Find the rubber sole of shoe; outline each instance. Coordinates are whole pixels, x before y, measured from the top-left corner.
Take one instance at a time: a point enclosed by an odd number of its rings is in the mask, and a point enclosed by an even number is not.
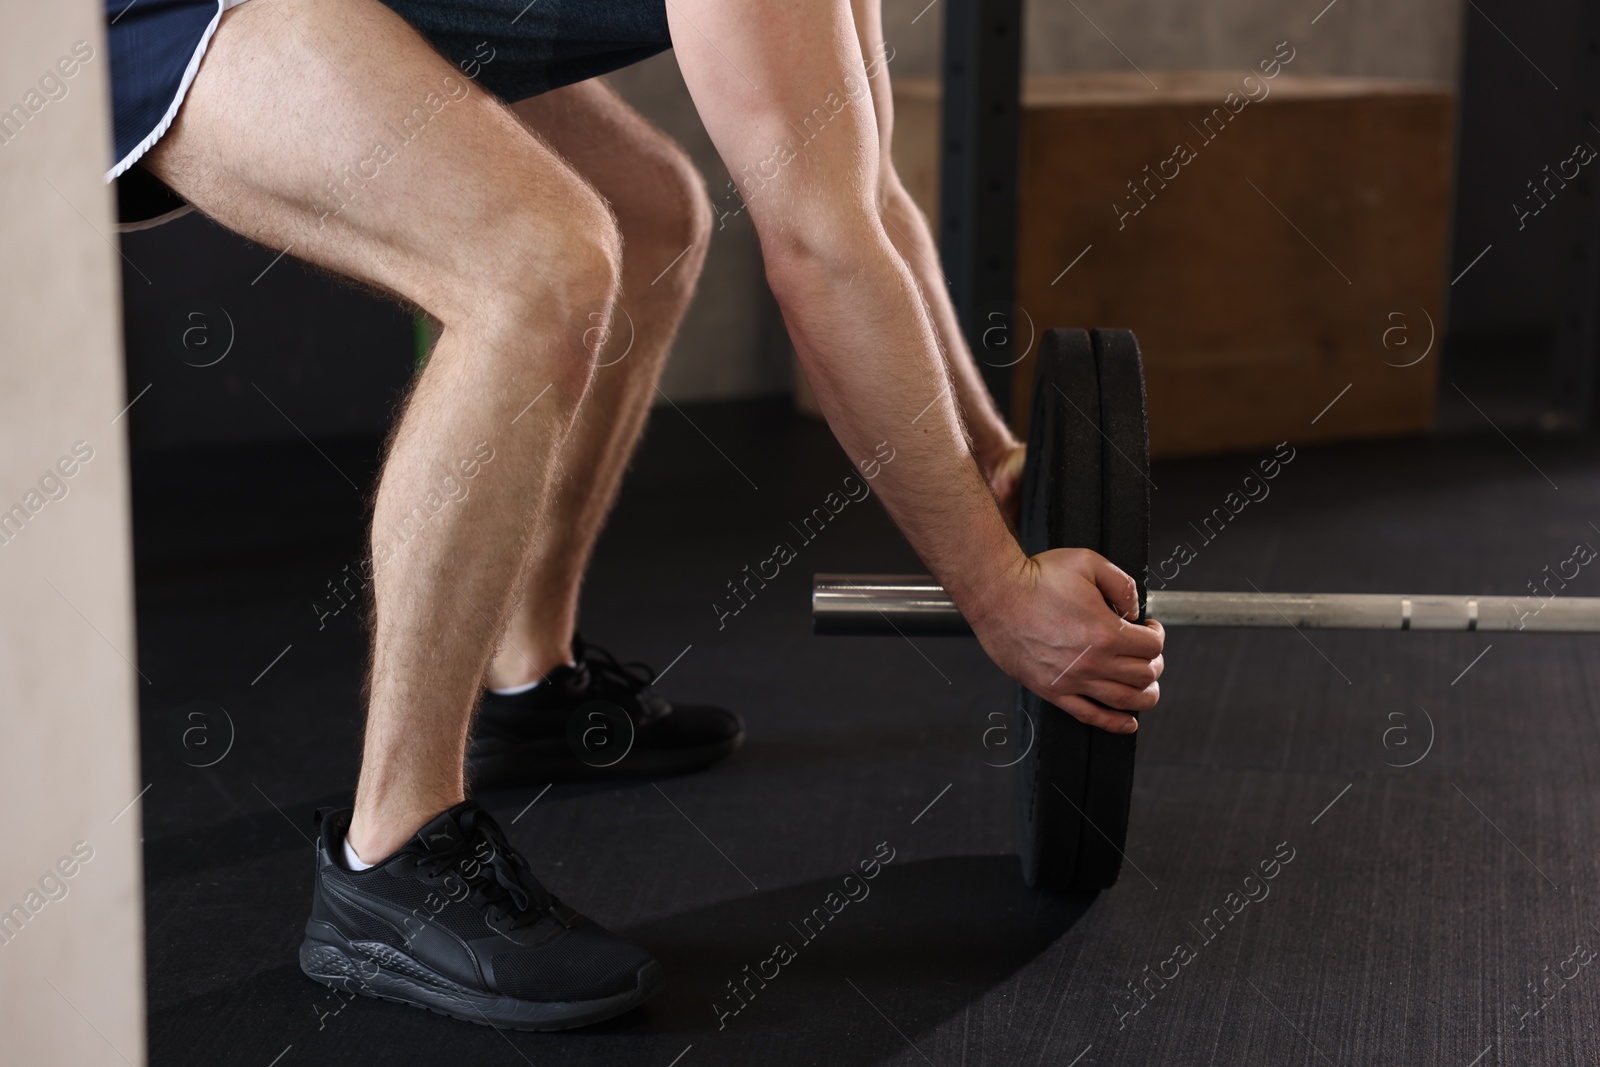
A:
[[[626,1013],[652,997],[664,985],[661,965],[653,959],[639,969],[635,989],[606,997],[562,1002],[524,1000],[471,989],[438,974],[392,946],[378,941],[350,941],[329,924],[312,920],[299,953],[301,969],[311,979],[339,990],[425,1009],[463,1021],[502,1028],[531,1031],[554,1031],[586,1026]]]
[[[642,750],[633,751],[612,766],[593,766],[578,759],[563,742],[532,742],[481,755],[469,754],[466,763],[467,780],[476,789],[492,789],[539,785],[554,782],[600,781],[625,778],[656,777],[694,773],[725,759],[743,745],[745,735],[742,729],[736,735],[716,744],[687,749],[654,752]]]

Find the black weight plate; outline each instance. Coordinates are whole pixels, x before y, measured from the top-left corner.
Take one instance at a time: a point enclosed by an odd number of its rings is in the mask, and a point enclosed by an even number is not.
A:
[[[1102,529],[1100,387],[1094,350],[1086,331],[1055,329],[1043,334],[1036,363],[1019,526],[1019,541],[1029,556],[1059,546],[1099,549]],[[1026,753],[1019,762],[1020,850],[1026,884],[1052,890],[1095,887],[1084,883],[1078,867],[1083,836],[1095,832],[1084,824],[1092,733],[1099,733],[1018,685],[1013,724]]]
[[[1098,367],[1102,445],[1100,552],[1137,582],[1141,622],[1145,600],[1145,578],[1149,544],[1149,511],[1148,440],[1144,384],[1138,346],[1133,334],[1126,330],[1097,330],[1090,332]],[[1076,888],[1108,887],[1115,882],[1123,862],[1132,792],[1137,734],[1126,735],[1090,730],[1084,816],[1092,829],[1080,838],[1076,875]]]

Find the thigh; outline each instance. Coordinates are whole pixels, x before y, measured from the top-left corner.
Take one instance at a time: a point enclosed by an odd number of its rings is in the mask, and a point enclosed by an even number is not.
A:
[[[611,203],[626,234],[630,228],[668,222],[653,213],[681,214],[700,206],[683,202],[688,198],[705,200],[702,181],[689,158],[673,140],[647,120],[600,79],[591,79],[513,104],[513,112],[549,146],[561,155]]]
[[[504,271],[526,274],[527,231],[508,232],[505,218],[548,220],[553,235],[574,212],[574,200],[594,195],[561,158],[529,132],[498,100],[474,85],[378,0],[253,0],[225,14],[172,128],[146,158],[146,165],[184,197],[228,228],[352,278],[395,292],[443,318],[457,311],[440,280],[475,273]]]

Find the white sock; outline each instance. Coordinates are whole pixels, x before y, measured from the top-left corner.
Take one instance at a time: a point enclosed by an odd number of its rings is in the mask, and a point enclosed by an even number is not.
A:
[[[531,682],[517,686],[502,688],[489,687],[488,691],[496,695],[507,696],[514,696],[532,691],[542,683],[544,679],[537,679]],[[576,660],[565,664],[570,668],[576,668]]]
[[[346,837],[343,843],[343,853],[346,867],[353,872],[359,872],[370,868],[375,865],[362,861]]]
[[[517,686],[502,688],[489,687],[489,692],[496,695],[507,696],[519,695],[531,691],[541,684],[542,679],[537,679],[531,682]]]

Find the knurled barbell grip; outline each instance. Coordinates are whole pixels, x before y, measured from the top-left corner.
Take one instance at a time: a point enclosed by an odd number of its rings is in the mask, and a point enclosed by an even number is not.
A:
[[[1219,627],[1461,631],[1600,632],[1600,598],[1556,596],[1544,601],[1532,596],[1225,592],[1150,590],[1146,613],[1168,627]],[[819,635],[970,635],[971,630],[945,590],[930,577],[917,575],[819,574],[814,577],[813,598],[814,632]]]

